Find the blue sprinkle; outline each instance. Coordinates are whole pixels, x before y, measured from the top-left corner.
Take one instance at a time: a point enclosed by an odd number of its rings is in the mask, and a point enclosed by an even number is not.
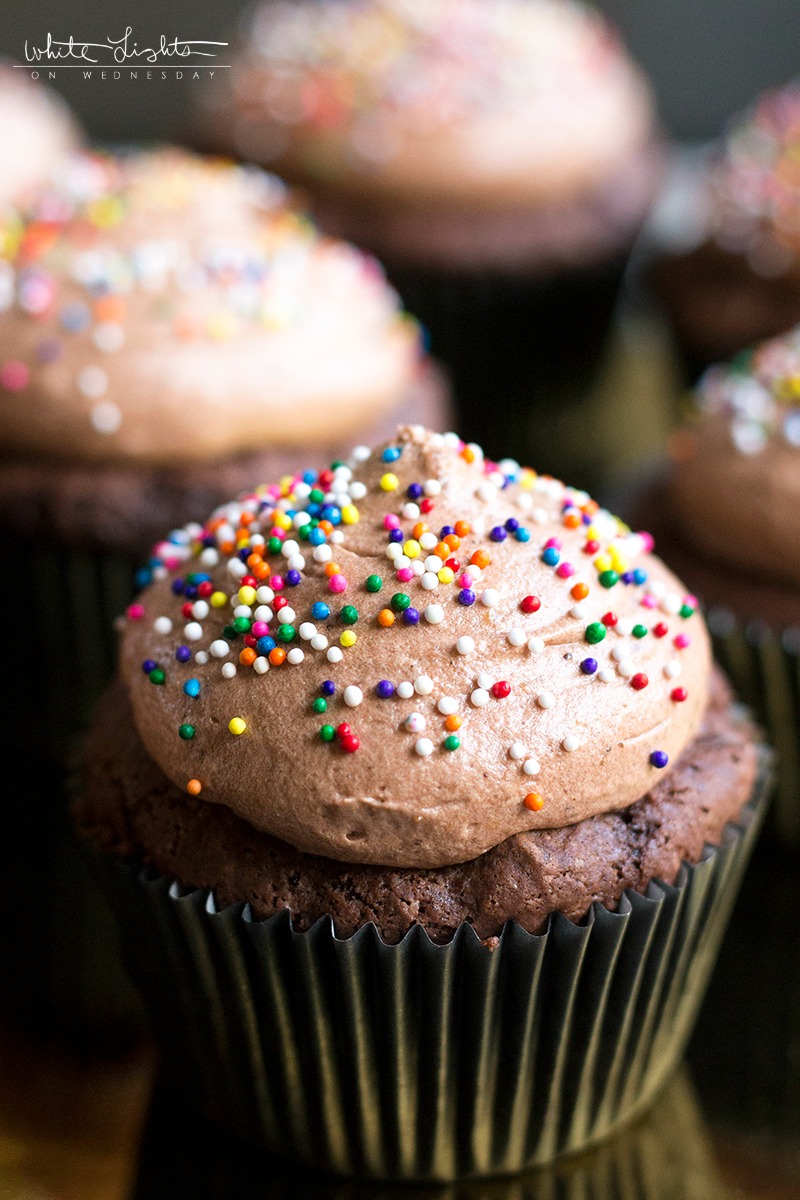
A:
[[[202,689],[200,683],[196,678],[192,678],[183,683],[183,690],[186,695],[192,697],[197,697]]]
[[[527,543],[530,539],[530,532],[524,527],[521,526],[514,531],[514,536],[517,541],[521,543]]]
[[[555,566],[559,563],[560,559],[559,551],[553,547],[547,547],[542,554],[542,560],[546,565]]]
[[[265,635],[257,639],[256,647],[259,653],[263,655],[268,655],[271,650],[275,648],[276,644],[275,639],[268,635]]]
[[[402,451],[402,447],[389,447],[382,452],[382,460],[386,463],[392,463],[396,461],[400,458]]]
[[[313,603],[311,610],[312,617],[316,620],[326,620],[330,615],[330,609],[328,605],[321,601]]]
[[[648,577],[647,572],[640,568],[636,568],[633,573],[635,584],[642,585],[646,582]]]
[[[314,546],[322,545],[326,540],[326,535],[323,529],[316,527],[311,530],[309,537],[309,543]]]

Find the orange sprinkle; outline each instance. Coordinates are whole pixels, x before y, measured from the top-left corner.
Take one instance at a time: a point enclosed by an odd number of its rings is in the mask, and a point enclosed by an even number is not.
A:
[[[455,522],[455,531],[459,538],[462,538],[468,535],[471,531],[471,527],[467,521],[460,520]]]
[[[340,568],[338,564],[330,560],[325,566],[325,573],[329,578],[340,573]]]
[[[444,541],[439,541],[431,552],[443,560],[444,562],[450,554],[450,549]]]
[[[563,523],[565,527],[572,529],[579,527],[582,523],[582,518],[579,513],[569,512],[563,517]]]
[[[262,561],[262,562],[253,566],[252,571],[257,580],[262,581],[268,578],[271,574],[270,566]]]
[[[318,528],[322,530],[327,535],[333,532],[333,526],[331,522],[326,519],[324,520],[320,520],[319,523]]]
[[[460,547],[460,538],[453,534],[448,534],[443,539],[443,540],[450,550],[455,551]]]
[[[537,812],[543,808],[544,800],[540,793],[528,793],[525,797],[523,802],[526,808],[532,811]]]
[[[470,563],[479,567],[483,570],[490,564],[491,558],[487,551],[483,550],[476,550],[472,555],[470,559]]]
[[[94,308],[96,318],[100,321],[118,322],[122,320],[125,314],[125,303],[122,297],[118,295],[110,294],[99,298],[96,302]]]
[[[462,449],[461,454],[462,458],[468,463],[473,463],[476,457],[475,452],[470,446],[466,446]]]
[[[579,582],[574,585],[571,589],[571,597],[579,601],[585,598],[589,593],[589,588],[585,583]]]
[[[235,547],[234,541],[228,540],[219,543],[219,548],[220,552],[225,555],[229,555],[233,554]]]
[[[391,627],[395,621],[395,615],[392,610],[385,608],[378,613],[377,619],[380,625],[386,628]]]
[[[420,521],[415,524],[412,531],[414,539],[418,539],[425,533],[429,531],[429,526],[425,523]]]
[[[246,647],[239,653],[239,662],[245,666],[251,666],[257,656],[255,650],[251,647]]]
[[[202,784],[198,779],[194,778],[187,781],[186,789],[189,794],[194,796],[199,795],[202,790]]]
[[[462,726],[462,718],[455,714],[447,716],[445,723],[445,728],[450,732],[455,732]]]
[[[271,665],[275,667],[283,665],[286,659],[286,651],[281,647],[274,647],[269,653],[269,661]]]

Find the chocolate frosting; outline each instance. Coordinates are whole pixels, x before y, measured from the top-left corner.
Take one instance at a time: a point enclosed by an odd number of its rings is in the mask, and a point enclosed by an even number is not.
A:
[[[260,489],[156,548],[156,576],[121,622],[121,666],[141,741],[170,780],[305,852],[353,862],[429,867],[467,861],[523,830],[564,826],[632,804],[669,769],[698,730],[708,698],[710,654],[706,627],[680,582],[652,553],[647,535],[634,533],[580,491],[505,459],[497,465],[453,435],[404,426],[392,443],[378,449],[356,448],[351,459],[315,482],[299,476],[277,488]]]

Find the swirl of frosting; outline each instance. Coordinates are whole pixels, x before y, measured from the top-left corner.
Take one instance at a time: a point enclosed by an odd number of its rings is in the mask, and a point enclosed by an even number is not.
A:
[[[463,200],[492,209],[547,202],[592,190],[653,135],[654,102],[650,87],[606,19],[593,8],[567,0],[335,0],[326,4],[265,1],[255,7],[242,34],[229,79],[203,96],[202,121],[206,131],[210,120],[237,153],[313,184],[333,182],[338,190],[371,197],[440,203]]]
[[[426,867],[471,860],[521,830],[563,826],[632,804],[675,762],[698,729],[709,695],[710,651],[705,623],[679,581],[653,553],[649,535],[634,533],[585,493],[509,460],[488,462],[478,446],[412,425],[378,450],[357,446],[350,459],[318,475],[303,472],[222,506],[204,523],[178,530],[154,551],[155,577],[121,618],[120,663],[142,741],[169,779],[206,801],[225,805],[252,825],[304,851],[346,861]]]
[[[376,259],[348,243],[322,235],[293,202],[283,182],[262,170],[165,146],[116,154],[85,151],[70,158],[24,211],[8,208],[0,223],[0,438],[7,450],[82,461],[176,463],[247,452],[262,444],[300,445],[324,426],[347,440],[399,402],[418,369],[421,347],[420,325],[405,312]]]
[[[693,393],[688,419],[671,438],[670,506],[690,542],[717,561],[729,564],[766,581],[782,580],[797,585],[800,581],[800,530],[796,519],[800,498],[800,326],[783,335],[766,340],[729,363],[714,365],[704,373]]]

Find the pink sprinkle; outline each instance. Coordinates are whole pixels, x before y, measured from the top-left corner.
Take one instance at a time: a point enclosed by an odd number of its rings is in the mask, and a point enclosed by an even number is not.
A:
[[[401,582],[410,582],[414,577],[414,571],[409,567],[405,567],[399,569],[396,573],[396,578]]]
[[[674,645],[679,649],[687,648],[691,643],[690,635],[685,633],[681,633],[674,638]]]
[[[473,581],[472,576],[466,572],[459,577],[458,582],[459,586],[463,588],[471,588]]]
[[[284,578],[279,575],[272,575],[269,580],[269,585],[275,593],[280,592],[284,586]]]
[[[180,564],[178,558],[174,556],[164,558],[163,563],[164,567],[168,570],[176,570]]]
[[[141,620],[145,614],[145,610],[143,605],[139,603],[133,603],[127,607],[127,615],[130,620]]]
[[[282,529],[278,527],[273,527],[270,532],[270,537],[274,537],[283,542],[286,538],[286,532]]]
[[[328,586],[330,591],[336,593],[344,593],[347,588],[347,579],[341,574],[335,574],[330,577]]]
[[[399,517],[392,513],[386,513],[383,519],[384,529],[391,530],[400,527],[400,521]]]
[[[644,552],[649,553],[654,549],[655,542],[653,536],[649,533],[645,531],[640,531],[638,536],[642,541]]]
[[[655,596],[651,594],[645,594],[641,599],[642,606],[653,610],[657,605],[657,600]]]
[[[28,385],[30,378],[30,372],[28,366],[20,360],[7,360],[0,369],[0,383],[7,390],[13,392],[21,391]]]
[[[256,638],[269,635],[269,626],[267,622],[261,621],[255,621],[251,628],[251,632]]]
[[[557,576],[564,578],[568,578],[575,574],[575,569],[573,565],[567,562],[563,562],[557,566],[556,571]]]
[[[544,549],[552,548],[560,550],[562,545],[561,541],[555,537],[551,537],[546,541]]]
[[[684,604],[696,609],[700,606],[696,596],[692,594],[688,594],[684,597],[683,602]]]

